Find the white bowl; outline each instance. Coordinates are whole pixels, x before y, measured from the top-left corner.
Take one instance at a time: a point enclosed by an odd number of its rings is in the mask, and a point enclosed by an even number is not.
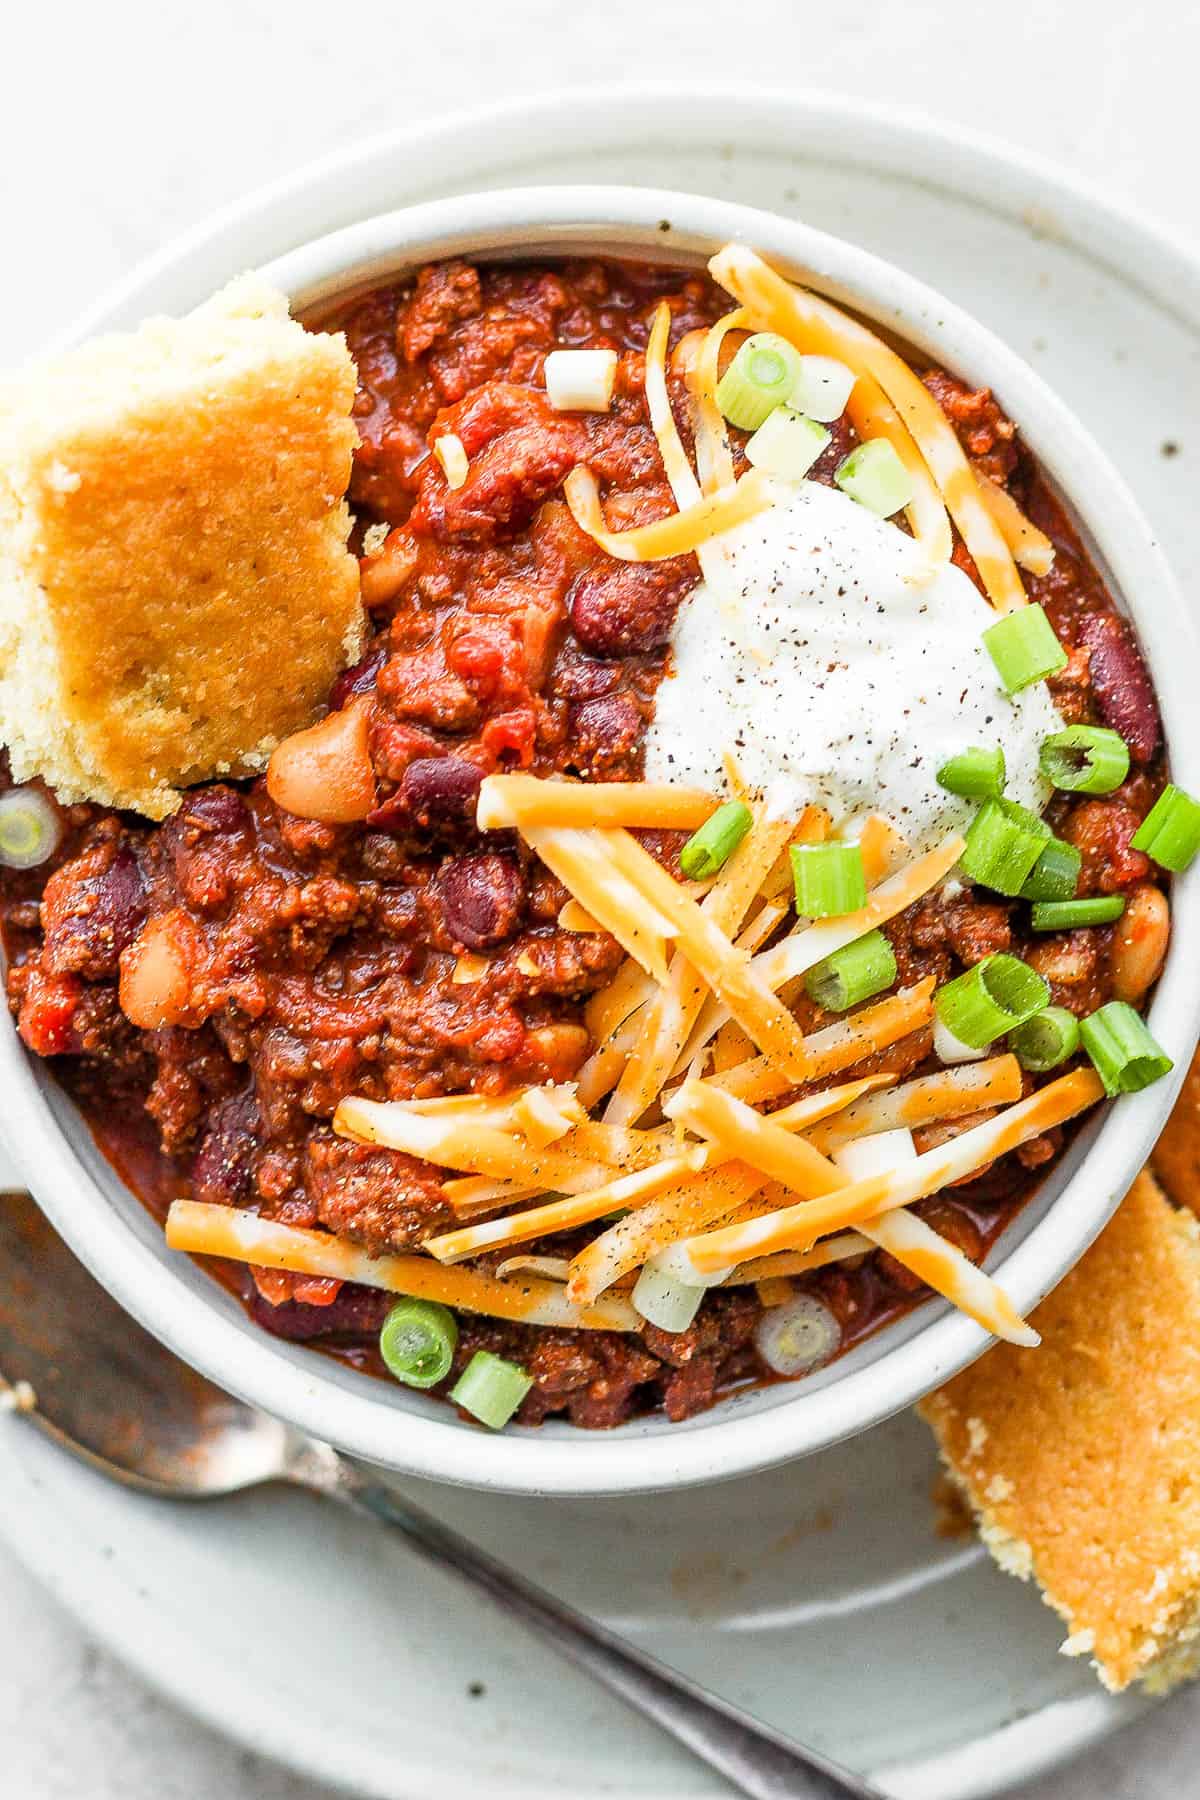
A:
[[[217,1383],[310,1433],[393,1471],[515,1492],[587,1495],[672,1487],[720,1479],[813,1453],[909,1405],[980,1354],[989,1341],[977,1326],[942,1303],[929,1303],[806,1381],[737,1394],[682,1425],[654,1416],[599,1434],[556,1423],[492,1435],[460,1422],[448,1407],[263,1333],[196,1264],[167,1251],[158,1227],[98,1153],[78,1113],[8,1026],[0,1035],[0,1069],[9,1142],[42,1206],[94,1273],[143,1324]],[[993,389],[1081,524],[1094,556],[1135,619],[1157,688],[1176,780],[1200,788],[1200,730],[1189,685],[1199,664],[1193,627],[1148,524],[1105,454],[1036,374],[970,317],[910,276],[847,243],[778,216],[692,195],[621,187],[556,187],[468,195],[390,213],[302,245],[264,268],[300,308],[312,309],[441,255],[541,257],[599,250],[697,265],[726,239],[747,240],[782,268],[897,332],[941,364]],[[1151,1013],[1152,1029],[1177,1064],[1174,1075],[1091,1120],[1005,1235],[990,1264],[1022,1311],[1028,1310],[1064,1275],[1103,1226],[1144,1160],[1166,1115],[1195,1042],[1200,981],[1200,865],[1174,885],[1174,940]],[[86,319],[87,331],[125,323],[157,305],[195,302],[237,271],[245,258],[212,230],[161,256]],[[297,203],[292,189],[259,202],[263,241],[280,240],[275,209]],[[229,221],[229,242],[245,245],[248,221],[245,209]]]

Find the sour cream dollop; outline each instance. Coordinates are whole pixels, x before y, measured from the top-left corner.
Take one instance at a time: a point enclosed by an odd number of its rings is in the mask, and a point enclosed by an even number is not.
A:
[[[870,811],[885,814],[918,851],[969,821],[976,804],[947,793],[937,784],[936,771],[949,757],[972,745],[1003,745],[1007,770],[1006,796],[1040,812],[1051,794],[1038,769],[1039,742],[1063,723],[1043,682],[1007,698],[981,636],[997,615],[966,574],[951,563],[934,568],[913,538],[837,490],[806,481],[788,490],[779,504],[713,542],[720,563],[683,604],[673,629],[669,672],[660,686],[646,745],[646,778],[729,791],[724,759],[731,752],[741,777],[776,816],[797,815],[808,804],[822,804],[843,831]]]

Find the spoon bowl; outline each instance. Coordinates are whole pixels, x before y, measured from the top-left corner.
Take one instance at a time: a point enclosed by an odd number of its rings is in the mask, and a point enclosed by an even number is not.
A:
[[[138,1327],[74,1257],[27,1195],[5,1191],[0,1196],[0,1366],[10,1385],[27,1384],[36,1399],[32,1417],[43,1430],[114,1477],[150,1492],[196,1498],[226,1494],[285,1475],[297,1442],[284,1426],[225,1394]]]

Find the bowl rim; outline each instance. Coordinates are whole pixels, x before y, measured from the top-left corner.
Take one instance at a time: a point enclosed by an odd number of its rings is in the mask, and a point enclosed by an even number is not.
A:
[[[326,1359],[305,1352],[302,1366],[275,1338],[219,1307],[221,1288],[163,1279],[170,1252],[157,1254],[79,1155],[50,1103],[48,1072],[30,1066],[10,1025],[0,1036],[14,1151],[51,1218],[104,1284],[140,1321],[211,1379],[313,1435],[393,1470],[506,1491],[582,1495],[665,1488],[723,1478],[808,1454],[878,1422],[939,1384],[987,1348],[987,1336],[962,1315],[931,1303],[909,1337],[825,1384],[798,1384],[780,1403],[743,1413],[729,1400],[686,1426],[626,1427],[604,1435],[546,1429],[486,1437],[441,1408],[441,1416],[398,1404],[394,1391],[359,1377],[355,1391],[334,1379]],[[319,303],[333,277],[342,289],[459,248],[528,249],[535,257],[597,241],[674,260],[734,237],[750,241],[836,298],[892,325],[920,349],[998,389],[1053,482],[1076,509],[1137,623],[1167,724],[1173,771],[1186,785],[1200,785],[1200,728],[1188,729],[1187,674],[1195,665],[1196,634],[1154,534],[1107,456],[1041,378],[964,311],[885,260],[803,224],[731,202],[665,190],[608,186],[507,189],[437,200],[364,220],[299,246],[263,267],[301,305]],[[1154,1030],[1176,1061],[1174,1076],[1108,1110],[1062,1192],[1013,1248],[990,1262],[1022,1311],[1037,1303],[1099,1232],[1147,1154],[1184,1072],[1198,1025],[1190,999],[1200,968],[1200,870],[1175,881],[1173,949],[1150,1015]]]

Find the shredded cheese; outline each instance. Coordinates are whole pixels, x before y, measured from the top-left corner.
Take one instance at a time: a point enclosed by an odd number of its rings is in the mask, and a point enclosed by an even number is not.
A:
[[[577,1255],[571,1266],[568,1291],[579,1302],[596,1295],[662,1248],[714,1221],[735,1212],[764,1186],[762,1175],[741,1162],[718,1164],[712,1158],[705,1173],[618,1221]],[[807,1096],[778,1116],[790,1130],[799,1131],[849,1105],[888,1077],[870,1077]]]
[[[809,1058],[808,1081],[816,1081],[850,1068],[868,1056],[885,1049],[932,1023],[934,982],[930,978],[835,1023],[806,1039],[806,1050]],[[755,1057],[732,1069],[706,1077],[707,1084],[754,1104],[779,1096],[795,1084],[766,1057]]]
[[[1022,1071],[1015,1055],[1003,1054],[987,1060],[939,1071],[861,1100],[836,1119],[814,1128],[809,1140],[825,1154],[831,1154],[842,1145],[869,1134],[966,1116],[984,1107],[994,1107],[1019,1100],[1023,1085]]]
[[[739,1158],[807,1198],[817,1198],[846,1184],[842,1172],[804,1139],[792,1135],[778,1123],[767,1119],[743,1102],[703,1082],[686,1080],[664,1105],[665,1113],[709,1141],[727,1158]]]
[[[1037,1332],[1020,1317],[1003,1288],[954,1246],[913,1213],[902,1208],[862,1225],[861,1230],[870,1240],[991,1333],[1008,1342],[1025,1347],[1034,1347],[1041,1341]]]
[[[469,460],[463,443],[456,434],[448,433],[438,436],[433,445],[433,451],[444,472],[449,487],[453,490],[461,488],[466,482],[469,472]]]
[[[701,488],[685,453],[671,409],[666,381],[666,354],[671,318],[670,307],[665,300],[658,304],[645,352],[644,391],[651,424],[657,440],[665,471],[677,505],[682,509],[694,504],[701,498]]]
[[[618,360],[616,351],[611,349],[573,349],[552,351],[545,358],[543,368],[546,393],[551,407],[559,411],[609,412],[611,405]]]
[[[968,1176],[992,1160],[1091,1106],[1103,1097],[1103,1086],[1095,1072],[1081,1068],[1055,1081],[935,1150],[927,1151],[895,1171],[856,1182],[734,1228],[713,1232],[673,1246],[665,1271],[684,1281],[703,1282],[706,1274],[779,1249],[806,1248],[826,1234],[875,1220],[882,1214],[914,1202]]]
[[[339,1104],[332,1124],[337,1135],[402,1151],[438,1165],[549,1190],[575,1194],[595,1185],[596,1165],[556,1147],[536,1148],[492,1124],[480,1124],[473,1120],[444,1120],[416,1115],[402,1102],[376,1102],[350,1097]]]
[[[647,1008],[634,1050],[604,1116],[615,1123],[635,1122],[653,1104],[681,1055],[710,990],[687,958],[678,953],[671,961],[667,986],[654,996]],[[712,888],[701,904],[701,911],[719,931],[728,934],[736,928],[792,830],[789,822],[764,820],[761,815],[720,872]],[[782,915],[774,908],[767,921]]]
[[[715,322],[706,335],[700,351],[687,377],[694,405],[696,453],[701,489],[705,495],[713,495],[734,482],[734,466],[724,419],[716,400],[721,345],[726,335],[734,329],[750,329],[750,316],[740,307]]]
[[[616,938],[626,952],[657,982],[664,985],[667,979],[667,947],[676,934],[676,925],[653,905],[615,866],[607,844],[611,834],[588,830],[526,825],[521,831],[529,845],[589,913]]]
[[[803,1035],[784,1005],[777,999],[745,953],[738,950],[697,904],[630,835],[621,831],[604,834],[615,869],[642,893],[647,904],[661,911],[673,924],[679,949],[730,1014],[741,1024],[762,1054],[772,1056],[784,1070],[798,1080],[803,1079],[807,1068]]]
[[[580,464],[565,477],[564,494],[575,523],[608,554],[622,561],[641,562],[663,560],[696,551],[711,538],[755,516],[774,502],[774,491],[769,477],[753,469],[731,488],[726,488],[660,520],[616,533],[607,528],[594,475],[588,467]]]
[[[648,782],[573,782],[543,779],[521,774],[487,776],[481,784],[476,816],[481,831],[532,826],[585,829],[593,827],[642,827],[693,832],[705,823],[721,802],[702,790]]]
[[[239,1208],[176,1200],[168,1213],[165,1238],[172,1249],[281,1270],[346,1281],[429,1300],[488,1316],[551,1327],[632,1331],[641,1323],[627,1301],[611,1295],[581,1308],[570,1301],[561,1285],[531,1279],[505,1283],[477,1270],[444,1267],[425,1255],[396,1254],[377,1257],[343,1239],[265,1220]]]
[[[664,1158],[652,1168],[621,1176],[583,1195],[551,1201],[544,1205],[428,1238],[422,1248],[442,1262],[455,1262],[501,1245],[524,1242],[591,1222],[621,1207],[642,1203],[703,1169],[708,1152],[695,1146],[677,1156]]]
[[[1011,553],[981,493],[981,487],[952,427],[926,387],[904,360],[869,329],[817,296],[786,281],[749,248],[730,243],[709,261],[710,272],[741,304],[786,338],[843,360],[860,376],[852,400],[860,395],[864,375],[871,377],[895,408],[911,434],[978,569],[986,591],[998,610],[1006,611],[1025,602],[1024,590]]]
[[[1019,566],[1035,576],[1046,576],[1054,564],[1055,548],[1051,540],[1027,518],[1009,492],[988,478],[981,478],[980,492],[984,502]]]
[[[764,1280],[805,1275],[835,1263],[871,1253],[876,1247],[872,1240],[860,1232],[847,1232],[825,1239],[809,1251],[783,1251],[753,1259],[737,1267],[719,1285],[728,1286],[746,1285]]]

